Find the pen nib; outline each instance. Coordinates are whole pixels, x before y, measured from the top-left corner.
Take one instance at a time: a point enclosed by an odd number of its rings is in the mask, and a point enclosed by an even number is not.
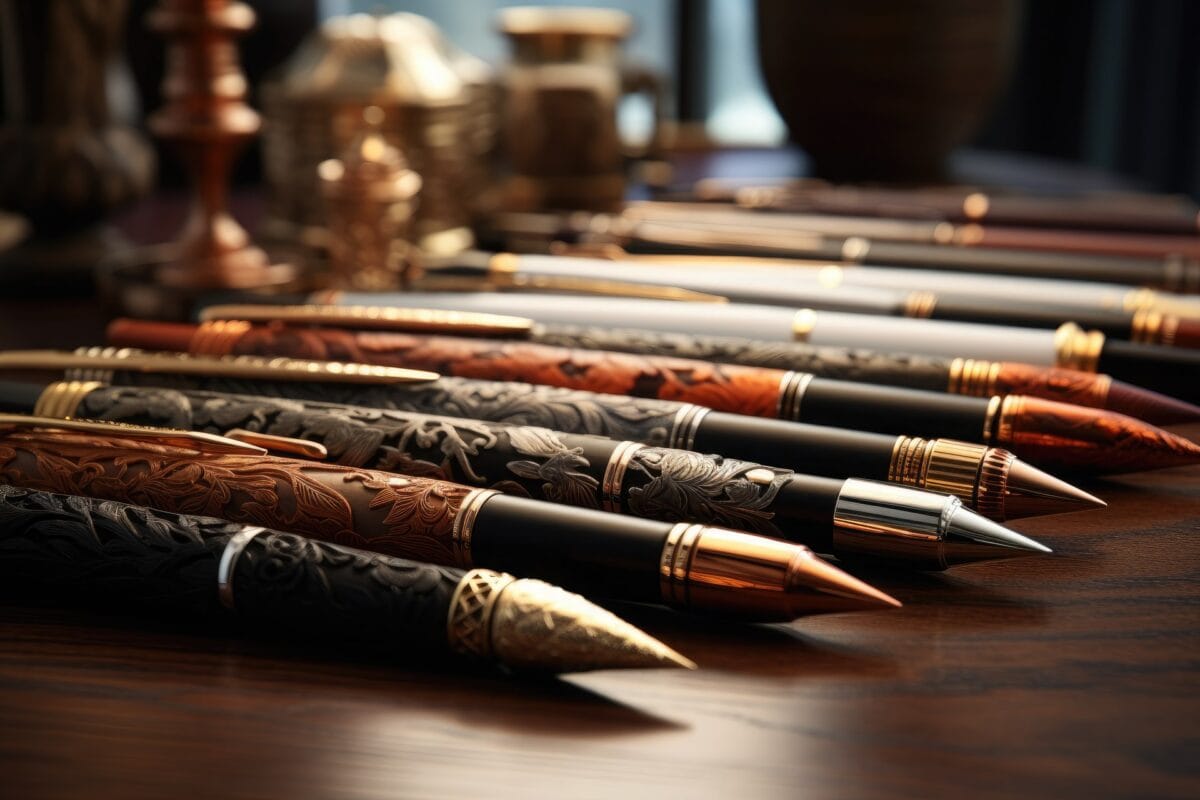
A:
[[[510,667],[557,672],[573,672],[608,669],[651,668],[675,668],[696,669],[696,664],[653,637],[581,596],[539,580],[522,579],[511,582],[503,588],[491,616],[491,646],[496,658]]]
[[[1051,553],[1051,549],[1034,540],[971,511],[961,507],[950,518],[942,543],[942,561],[947,567],[965,563]]]
[[[790,596],[797,614],[832,613],[902,606],[898,600],[807,551],[799,554],[794,558],[789,569],[786,590]]]
[[[1103,507],[1107,505],[1103,500],[1073,485],[1018,459],[1014,459],[1008,468],[1003,505],[1005,519],[1009,519],[1054,514]]]
[[[1200,421],[1200,406],[1160,393],[1119,381],[1113,381],[1106,398],[1106,408],[1157,425],[1165,425]]]

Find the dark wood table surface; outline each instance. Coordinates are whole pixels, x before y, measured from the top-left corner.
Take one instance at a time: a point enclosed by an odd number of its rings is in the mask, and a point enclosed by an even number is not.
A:
[[[1056,548],[1055,556],[963,568],[940,574],[878,573],[866,576],[906,603],[897,611],[811,618],[785,626],[724,626],[655,609],[622,607],[619,611],[697,661],[698,672],[606,672],[532,683],[486,671],[405,666],[302,643],[262,640],[209,625],[173,624],[95,610],[39,607],[0,592],[0,800],[52,797],[174,798],[587,797],[855,798],[860,797],[1200,797],[1200,467],[1136,475],[1088,484],[1111,503],[1106,510],[1019,522],[1013,526]],[[91,299],[27,300],[0,296],[0,347],[70,347],[101,342],[105,314]],[[144,241],[161,240],[177,229],[184,208],[178,200],[136,208],[122,227]],[[705,162],[696,175],[778,174],[793,167],[789,153],[758,154],[760,168]],[[986,181],[989,162],[974,156],[969,165]],[[1012,159],[1000,158],[1006,180],[1014,174]],[[1048,174],[1040,162],[1025,172]]]
[[[489,672],[395,665],[301,643],[266,641],[197,624],[171,624],[93,610],[35,607],[9,596],[0,607],[0,798],[120,798],[628,797],[1200,797],[1198,671],[1200,660],[1200,467],[1098,481],[1090,487],[1110,501],[1109,509],[1016,524],[1056,549],[1056,555],[931,574],[874,574],[869,577],[906,603],[902,610],[812,618],[784,626],[718,625],[654,609],[621,608],[626,615],[700,663],[701,670],[586,674],[545,682],[520,681]],[[99,341],[103,314],[88,301],[0,301],[0,346],[66,346]]]

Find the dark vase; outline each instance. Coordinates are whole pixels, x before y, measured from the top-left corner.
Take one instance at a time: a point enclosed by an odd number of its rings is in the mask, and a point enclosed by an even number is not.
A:
[[[812,157],[817,175],[834,180],[921,182],[942,178],[947,155],[971,136],[983,122],[1011,72],[1018,10],[1016,0],[758,0],[757,34],[761,67],[767,87],[795,142]]]

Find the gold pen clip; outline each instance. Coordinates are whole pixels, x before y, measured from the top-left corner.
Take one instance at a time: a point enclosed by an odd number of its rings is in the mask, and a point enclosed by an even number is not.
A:
[[[257,446],[267,451],[282,453],[314,460],[325,460],[328,456],[328,450],[324,445],[318,442],[234,428],[225,432],[224,438]]]
[[[480,313],[426,309],[371,306],[343,306],[311,304],[290,306],[234,304],[210,306],[199,315],[202,321],[240,320],[250,322],[268,322],[301,323],[374,330],[414,332],[454,332],[484,335],[527,334],[533,327],[533,320],[521,317]]]
[[[0,369],[64,370],[79,371],[73,378],[80,380],[109,380],[102,372],[123,371],[162,374],[175,374],[260,380],[312,381],[330,383],[387,384],[429,382],[439,378],[438,373],[369,364],[244,356],[211,357],[172,353],[147,352],[131,348],[93,347],[70,352],[47,350],[21,350],[0,352]]]
[[[187,448],[213,454],[267,455],[267,450],[263,447],[229,438],[206,433],[165,428],[155,428],[114,421],[86,420],[0,413],[0,431],[37,428],[96,434],[101,436],[145,440],[156,443]]]

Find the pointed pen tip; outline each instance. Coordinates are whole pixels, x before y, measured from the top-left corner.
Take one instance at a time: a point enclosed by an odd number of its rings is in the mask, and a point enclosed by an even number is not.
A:
[[[794,595],[798,613],[805,614],[827,613],[901,607],[902,603],[893,597],[814,555],[794,560],[789,574],[788,588]]]
[[[1109,388],[1105,403],[1105,408],[1157,425],[1179,424],[1200,421],[1200,406],[1188,402],[1168,395],[1139,387],[1132,384],[1114,380]]]
[[[575,672],[612,669],[697,668],[695,663],[660,641],[609,611],[576,594],[538,580],[523,579],[514,581],[505,588],[496,604],[491,623],[491,643],[495,657],[508,666],[538,671]]]
[[[1004,518],[1016,518],[1045,515],[1107,507],[1107,502],[1076,486],[1035,467],[1020,459],[1014,459],[1008,469],[1004,501]]]
[[[1052,549],[1033,539],[964,508],[958,511],[951,517],[943,539],[942,558],[945,566],[1052,553]]]

